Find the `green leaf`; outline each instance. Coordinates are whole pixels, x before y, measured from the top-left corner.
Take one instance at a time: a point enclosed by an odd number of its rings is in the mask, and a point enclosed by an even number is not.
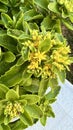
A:
[[[43,115],[41,119],[40,117],[40,121],[43,126],[47,125],[46,124],[47,116],[45,115]]]
[[[48,9],[55,13],[59,14],[57,3],[56,1],[52,1],[54,2],[50,2],[48,6]]]
[[[41,14],[39,14],[33,9],[30,10],[24,13],[24,19],[25,21],[29,21],[37,19],[39,19],[43,18],[43,15]]]
[[[55,115],[53,111],[51,106],[49,104],[46,109],[47,109],[46,114],[48,117],[53,117],[54,119]]]
[[[3,130],[3,128],[0,124],[0,130]]]
[[[48,1],[46,0],[34,0],[34,3],[38,6],[46,10],[47,12],[48,8]]]
[[[13,38],[19,40],[25,40],[30,39],[30,36],[28,35],[24,32],[20,30],[16,29],[8,29],[7,31],[7,35],[8,35]]]
[[[51,20],[50,16],[46,16],[48,17],[45,17],[41,23],[41,30],[43,26],[45,29],[46,30],[51,29],[53,27],[54,21]]]
[[[13,64],[13,61],[12,63],[8,63],[3,60],[0,62],[0,77],[2,75],[7,71],[8,71]]]
[[[50,80],[46,79],[42,79],[40,82],[39,90],[38,91],[38,95],[43,96],[45,93],[48,87],[48,81]]]
[[[26,82],[23,83],[23,86],[25,90],[30,92],[34,93],[38,92],[39,86],[39,82],[40,84],[39,80],[34,78],[34,79],[29,78]]]
[[[55,32],[58,32],[56,33],[62,34],[61,26],[61,22],[60,19],[56,19],[56,20],[53,21],[55,22],[51,21],[54,23],[53,30],[55,30]]]
[[[24,70],[25,70],[26,65],[18,66],[14,65],[16,66],[11,67],[10,70],[5,73],[5,74],[0,77],[0,83],[2,83],[9,87],[15,86],[15,85],[20,83],[23,79],[22,75]]]
[[[24,60],[22,56],[18,59],[18,60],[16,64],[16,66],[21,66],[24,62]]]
[[[14,53],[17,53],[17,47],[16,49],[17,43],[17,41],[10,37],[6,34],[6,31],[0,31],[0,46],[1,46],[5,48]]]
[[[9,126],[7,125],[3,125],[2,123],[3,130],[11,130]]]
[[[43,112],[42,111],[39,107],[40,106],[34,105],[27,105],[24,107],[32,117],[37,118],[37,119],[42,117],[43,116]]]
[[[69,17],[69,14],[63,10],[62,11],[62,16],[64,19]]]
[[[58,76],[61,82],[64,83],[66,78],[66,72],[64,71],[58,71],[57,74],[58,72]]]
[[[11,130],[22,130],[26,128],[27,126],[20,120],[17,121],[11,124]]]
[[[0,0],[0,2],[6,5],[8,5],[8,0]]]
[[[1,16],[3,22],[5,27],[7,28],[11,26],[12,26],[13,22],[9,15],[4,13],[2,13]]]
[[[20,119],[25,125],[30,126],[33,124],[33,123],[32,119],[29,114],[25,109],[24,112],[24,113],[20,115]]]
[[[62,42],[64,42],[65,39],[64,39],[63,35],[59,33],[55,33],[55,38]]]
[[[10,118],[8,117],[4,117],[4,125],[8,125],[10,121]]]
[[[27,104],[27,100],[23,99],[19,99],[21,100],[18,100],[21,104],[26,105]]]
[[[29,25],[32,30],[35,30],[33,29],[38,30],[39,30],[39,28],[37,24],[38,23],[32,22],[34,23],[30,22]]]
[[[22,74],[24,80],[23,85],[26,81],[30,80],[29,79],[32,75],[32,73],[28,72],[26,71],[28,70],[24,70],[23,72],[23,76]],[[26,85],[25,84],[25,86],[26,86]]]
[[[53,99],[58,95],[60,90],[60,86],[56,86],[53,90],[53,91],[48,92],[44,97],[45,97],[45,100],[46,98],[49,102],[52,98]]]
[[[13,101],[19,99],[19,95],[17,94],[15,90],[11,89],[6,93],[6,99],[10,101]]]
[[[0,84],[0,98],[3,98],[1,99],[5,98],[5,95],[8,90],[9,90],[8,87],[3,84]]]
[[[0,92],[2,90],[5,94],[9,89],[9,88],[3,84],[0,84]]]
[[[50,50],[51,46],[51,44],[50,39],[47,39],[43,41],[39,44],[39,50],[42,52],[46,52]]]
[[[32,78],[30,76],[27,81],[24,81],[23,79],[22,83],[24,87],[24,89],[27,89],[27,92],[28,90],[27,87],[29,86],[30,87],[32,83]],[[25,87],[26,87],[27,88],[25,88]]]
[[[67,20],[62,19],[62,22],[68,29],[73,30],[73,26],[71,22]]]
[[[53,78],[49,78],[49,85],[52,89],[53,90],[57,85],[58,87],[58,83],[57,79]]]
[[[22,59],[23,57],[24,62],[28,60],[29,56],[29,48],[27,47],[23,47],[21,51]]]
[[[16,58],[14,54],[10,51],[8,51],[4,53],[4,58],[5,62],[13,62]]]
[[[3,110],[3,106],[2,109],[2,113],[1,110],[0,110],[0,123],[1,125],[4,121],[4,117]],[[1,109],[2,103],[0,106],[0,109]],[[0,128],[0,130],[1,130],[1,129]]]
[[[0,4],[0,12],[7,12],[8,10],[7,6],[1,3]]]
[[[72,23],[73,23],[73,14],[69,15],[69,17]]]
[[[34,104],[38,102],[39,102],[40,98],[38,95],[26,94],[27,95],[23,95],[22,94],[21,99],[23,99],[27,100],[27,103],[30,104]]]
[[[23,24],[24,16],[23,12],[19,12],[17,16],[16,21],[15,28],[18,29],[23,30]]]

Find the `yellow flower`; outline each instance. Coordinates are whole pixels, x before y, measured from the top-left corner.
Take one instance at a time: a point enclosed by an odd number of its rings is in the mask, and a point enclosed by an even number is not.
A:
[[[43,36],[44,40],[47,39],[51,39],[51,32],[47,32],[49,33],[46,33],[44,37]]]
[[[35,53],[34,58],[35,59],[39,60],[37,61],[40,62],[43,60],[46,60],[46,54],[45,56],[44,52],[41,52],[39,51]]]
[[[40,64],[42,60],[46,60],[46,55],[43,53],[39,51],[38,52],[32,53],[30,53],[30,58],[29,59],[30,63],[28,67],[28,68],[32,70],[39,69],[39,64]]]
[[[40,34],[39,36],[38,30],[33,30],[32,33],[32,40],[35,41],[40,41],[42,39],[42,35]]]
[[[65,69],[63,65],[56,62],[53,62],[53,65],[57,67],[60,71]]]
[[[28,69],[33,70],[38,69],[38,62],[36,61],[32,61],[28,67]]]
[[[9,102],[11,103],[8,103],[4,111],[4,113],[6,116],[10,116],[11,119],[17,116],[19,116],[19,114],[24,112],[24,110],[20,103],[17,102],[13,103]]]

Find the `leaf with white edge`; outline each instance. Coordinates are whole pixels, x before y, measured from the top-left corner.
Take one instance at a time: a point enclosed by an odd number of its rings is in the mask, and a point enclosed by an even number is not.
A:
[[[66,72],[64,71],[58,71],[57,73],[59,78],[62,83],[64,83],[66,78]]]
[[[23,26],[24,14],[21,12],[20,11],[16,20],[16,23],[15,28],[18,29],[23,30]]]
[[[21,30],[15,29],[8,29],[7,31],[7,35],[8,35],[13,38],[19,40],[24,40],[32,38],[27,34]]]
[[[42,52],[46,52],[50,50],[51,46],[51,44],[50,39],[47,39],[43,41],[39,44],[39,50]]]
[[[28,60],[29,56],[29,48],[27,47],[23,47],[21,51],[22,57],[24,61],[24,62]]]
[[[52,1],[54,2],[50,2],[48,6],[48,9],[55,13],[59,14],[58,7],[56,1]]]
[[[20,120],[17,121],[11,124],[11,130],[22,130],[26,128],[28,126],[26,125]]]
[[[38,95],[26,94],[27,95],[23,95],[22,94],[21,99],[25,99],[26,100],[28,104],[34,104],[38,102],[39,102],[40,98]]]
[[[3,22],[5,27],[7,28],[11,26],[12,26],[13,22],[9,15],[4,13],[2,13],[1,16]]]
[[[24,84],[28,79],[29,81],[29,79],[32,75],[33,74],[26,71],[28,70],[24,70],[23,73],[23,75],[22,75],[24,79]]]
[[[54,89],[57,85],[58,87],[58,82],[57,78],[49,78],[49,86],[52,88],[50,89]]]
[[[18,60],[16,64],[16,66],[21,66],[24,62],[24,60],[22,56],[18,59]]]
[[[27,111],[25,110],[24,109],[24,113],[20,115],[20,119],[25,125],[30,126],[33,124],[33,121],[31,117]]]
[[[35,4],[43,9],[45,9],[47,12],[48,8],[48,3],[50,3],[46,0],[34,0],[34,2]]]
[[[69,14],[63,10],[62,11],[62,16],[64,19],[69,17]]]
[[[0,46],[5,48],[14,53],[17,53],[17,47],[16,49],[17,43],[18,42],[14,39],[10,37],[6,34],[6,31],[2,31],[1,29],[0,34]]]
[[[3,84],[0,84],[0,91],[3,91],[5,94],[9,89],[9,88]]]
[[[35,30],[33,29],[38,30],[39,30],[39,29],[38,25],[34,22],[33,23],[31,22],[30,21],[29,25],[32,30]]]
[[[3,60],[0,62],[0,76],[4,74],[4,73],[10,69],[10,68],[14,63],[13,62],[9,63],[8,63]]]
[[[54,90],[49,92],[43,97],[49,101],[52,99],[54,99],[59,93],[61,87],[59,86],[57,86],[53,89]]]
[[[48,117],[52,117],[55,118],[55,115],[53,111],[51,106],[49,105],[48,104],[46,114]]]
[[[53,27],[54,23],[55,22],[51,20],[50,16],[46,16],[48,17],[45,17],[41,23],[41,30],[43,26],[45,29],[46,30],[51,29]]]
[[[25,82],[24,81],[23,86],[25,90],[33,93],[37,93],[39,88],[39,84],[40,84],[39,80],[34,78],[32,81],[32,78],[30,78]]]
[[[47,79],[42,79],[40,82],[39,90],[38,91],[38,95],[43,96],[45,93],[48,87],[48,84],[49,80]]]
[[[0,77],[0,83],[4,84],[9,87],[15,86],[15,85],[20,83],[23,79],[24,78],[24,80],[25,80],[24,76],[23,78],[22,76],[24,69],[25,71],[26,65],[18,66],[14,65],[16,66],[11,67],[9,71],[8,71],[3,75]]]
[[[8,90],[9,90],[8,87],[3,84],[0,84],[0,97],[1,99],[5,98],[5,95]]]
[[[4,53],[4,58],[5,62],[9,62],[10,63],[14,61],[15,61],[16,57],[15,56],[11,51],[8,51]]]
[[[11,89],[6,93],[6,99],[10,101],[13,101],[19,99],[19,95],[17,94],[15,90]]]
[[[42,117],[43,115],[43,113],[39,106],[38,106],[34,104],[32,105],[27,105],[23,108],[25,108],[25,111],[26,109],[28,113],[33,117],[38,119]]]
[[[40,117],[40,122],[44,127],[46,125],[47,117],[46,115],[43,115],[41,119]]]
[[[30,10],[24,13],[24,19],[25,21],[29,21],[37,19],[42,19],[43,17],[43,15],[41,14],[39,14],[33,9]]]

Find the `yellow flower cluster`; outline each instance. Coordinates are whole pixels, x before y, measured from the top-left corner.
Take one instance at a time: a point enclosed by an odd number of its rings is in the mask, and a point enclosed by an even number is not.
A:
[[[41,61],[46,60],[46,55],[43,53],[39,51],[38,52],[32,53],[31,52],[29,61],[31,61],[30,65],[27,67],[30,69],[34,69],[32,70],[39,69],[40,69],[39,65],[41,64]]]
[[[21,112],[22,114],[24,112],[24,110],[20,103],[16,102],[15,103],[9,102],[8,102],[6,107],[4,111],[4,113],[6,116],[10,116],[11,120],[12,119],[19,116]]]
[[[66,45],[66,41],[61,42],[56,36],[55,38],[55,35],[50,32],[46,32],[44,36],[43,34],[35,30],[33,30],[31,34],[32,34],[32,40],[29,40],[25,42],[25,45],[29,47],[29,50],[30,48],[28,63],[29,61],[28,70],[30,71],[37,76],[48,77],[54,78],[56,76],[53,70],[53,66],[54,66],[61,71],[61,70],[65,70],[67,68],[68,70],[68,64],[69,66],[70,62],[69,58],[68,53],[70,53],[70,47]],[[50,43],[50,50],[49,48],[48,52],[44,51],[42,51],[39,49],[40,43],[42,44],[47,39],[49,39]]]
[[[53,65],[54,65],[60,70],[64,70],[66,67],[69,71],[68,65],[70,65],[70,62],[68,54],[68,53],[72,52],[70,51],[70,47],[65,45],[63,45],[61,46],[55,50],[53,52],[51,57],[53,60]]]
[[[73,0],[57,0],[59,4],[62,4],[60,5],[64,4],[68,12],[73,12]]]
[[[52,70],[52,64],[45,64],[42,70],[42,77],[45,78],[50,77],[51,78],[55,78],[56,76]]]

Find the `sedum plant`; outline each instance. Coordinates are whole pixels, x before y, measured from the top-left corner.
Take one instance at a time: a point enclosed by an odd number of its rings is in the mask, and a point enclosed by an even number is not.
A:
[[[69,70],[69,65],[73,62],[73,58],[70,55],[71,50],[67,43],[67,40],[63,37],[61,29],[61,25],[64,24],[73,31],[73,7],[69,8],[70,4],[72,4],[72,1],[64,0],[66,1],[60,0],[61,1],[55,0],[30,0],[32,1],[26,0],[0,0],[0,130],[22,130],[30,126],[31,126],[39,120],[42,125],[46,125],[46,121],[48,117],[55,117],[55,115],[52,109],[51,104],[56,101],[56,97],[60,90],[60,87],[58,82],[59,80],[63,83],[64,83],[66,76],[66,70],[70,71]],[[45,93],[48,88],[50,88],[49,92]]]

